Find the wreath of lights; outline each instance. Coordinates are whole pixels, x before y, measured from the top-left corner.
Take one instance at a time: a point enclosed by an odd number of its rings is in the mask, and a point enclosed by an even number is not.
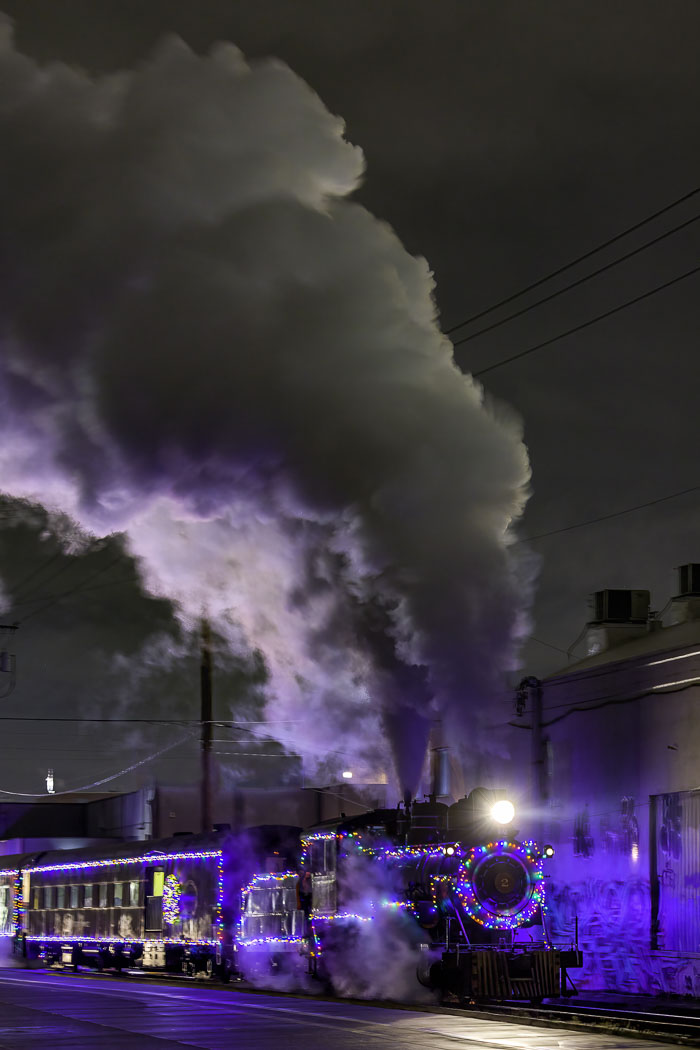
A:
[[[13,914],[13,927],[16,936],[22,932],[23,920],[25,909],[23,898],[23,874],[21,870],[17,870],[15,876],[14,891]]]
[[[166,877],[163,888],[162,909],[164,921],[171,925],[178,922],[180,918],[180,902],[181,890],[177,875],[170,874]]]
[[[455,883],[455,889],[462,904],[470,918],[486,928],[509,930],[514,930],[533,918],[544,902],[544,876],[542,872],[542,857],[532,842],[519,843],[503,840],[472,848],[461,863],[459,873]],[[525,898],[515,911],[511,909],[495,914],[487,909],[477,896],[474,886],[474,878],[481,863],[489,857],[510,856],[520,863],[527,877],[527,889]]]

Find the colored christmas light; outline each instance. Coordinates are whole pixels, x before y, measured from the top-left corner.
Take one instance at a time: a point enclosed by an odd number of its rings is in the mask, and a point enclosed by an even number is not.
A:
[[[217,946],[220,941],[208,938],[166,937],[160,938],[118,937],[119,936],[96,937],[72,935],[66,936],[45,934],[47,935],[28,935],[26,941],[36,943],[73,943],[82,945],[105,944],[123,944],[151,946],[158,946],[164,944],[172,945],[176,944],[183,947],[194,946]]]
[[[373,916],[368,916],[355,913],[343,912],[341,913],[314,913],[311,918],[312,923],[317,922],[350,921],[369,922],[373,921]]]
[[[30,874],[48,872],[78,871],[80,870],[110,867],[118,865],[145,864],[162,864],[174,860],[191,860],[215,858],[221,858],[223,853],[219,850],[211,850],[207,851],[194,851],[171,853],[152,853],[140,856],[105,859],[30,867],[24,870]]]
[[[241,939],[241,943],[246,947],[258,945],[283,945],[302,944],[305,938],[290,936],[269,936],[267,937]]]
[[[314,842],[323,841],[331,841],[340,836],[335,832],[317,832],[309,835],[302,835],[301,839],[302,849],[300,860],[300,867],[305,868],[309,863],[310,857],[309,844]]]

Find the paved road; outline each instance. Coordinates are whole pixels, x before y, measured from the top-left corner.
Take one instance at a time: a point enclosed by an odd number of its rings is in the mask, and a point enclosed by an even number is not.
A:
[[[222,987],[148,985],[138,979],[117,981],[36,971],[0,970],[0,1048],[14,1050],[175,1050],[184,1046],[218,1050],[400,1050],[477,1050],[480,1046],[504,1050],[647,1050],[667,1045],[643,1040],[521,1025],[432,1013],[247,993]]]

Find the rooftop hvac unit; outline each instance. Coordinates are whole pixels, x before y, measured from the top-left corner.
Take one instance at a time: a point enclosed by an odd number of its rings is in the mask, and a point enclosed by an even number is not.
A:
[[[700,564],[696,563],[691,563],[677,567],[677,597],[694,596],[700,596]]]
[[[593,593],[589,598],[590,622],[607,623],[646,623],[648,617],[650,602],[650,592],[646,590],[607,589]]]

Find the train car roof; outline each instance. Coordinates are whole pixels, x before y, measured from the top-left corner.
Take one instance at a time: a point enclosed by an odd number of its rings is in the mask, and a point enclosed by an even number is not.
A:
[[[123,859],[127,861],[134,858],[162,854],[166,856],[171,854],[197,851],[222,850],[227,840],[244,837],[254,840],[259,837],[299,836],[301,829],[290,825],[262,825],[242,829],[237,832],[228,829],[202,834],[183,833],[156,840],[134,840],[126,842],[111,842],[76,849],[37,851],[29,853],[0,856],[0,870],[12,870],[37,866],[56,865],[90,860]]]

